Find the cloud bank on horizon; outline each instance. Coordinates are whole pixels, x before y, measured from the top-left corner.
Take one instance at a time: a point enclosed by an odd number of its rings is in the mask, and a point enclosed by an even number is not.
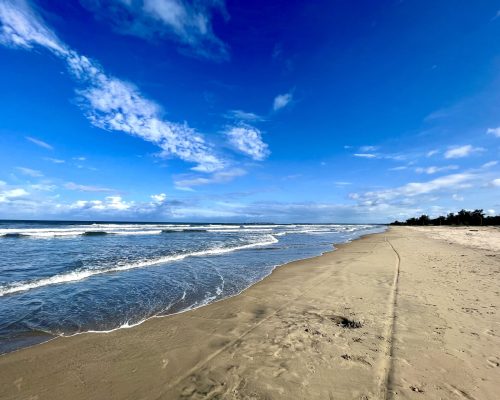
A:
[[[388,56],[404,77],[384,70],[382,56],[376,54],[377,37],[401,35],[394,47],[404,48],[406,31],[398,25],[373,28],[370,22],[379,11],[398,13],[397,6],[370,6],[355,24],[360,29],[376,29],[363,43],[354,41],[356,27],[345,25],[353,34],[352,48],[366,49],[345,54],[343,48],[330,45],[336,34],[310,28],[313,15],[322,26],[352,22],[356,12],[348,6],[316,6],[305,12],[304,5],[283,5],[283,16],[276,16],[270,7],[251,3],[234,9],[222,1],[194,2],[181,0],[81,1],[81,5],[53,7],[23,0],[0,0],[0,56],[4,61],[0,75],[9,102],[2,112],[1,141],[0,218],[31,218],[317,222],[385,222],[425,213],[433,215],[463,208],[483,208],[491,214],[500,212],[499,180],[500,124],[496,111],[500,100],[497,74],[471,93],[472,77],[450,60],[459,57],[450,45],[453,36],[470,37],[458,20],[449,22],[453,35],[434,42],[435,49],[450,56],[427,61],[428,53],[417,51],[409,61],[398,52]],[[486,19],[494,8],[484,6],[469,16],[476,25],[478,44],[500,32],[500,21]],[[476,72],[486,75],[500,49],[492,46],[476,57]],[[279,18],[297,20],[294,29],[274,29]],[[441,91],[436,97],[418,87],[431,87],[440,81]],[[426,20],[413,23],[425,43]],[[23,105],[29,103],[38,119],[27,118]],[[406,102],[397,97],[402,90],[414,95]],[[42,93],[34,93],[26,82],[41,85]],[[365,97],[366,89],[379,94],[380,100]],[[96,28],[82,33],[79,24]],[[265,42],[255,33],[255,29],[267,35]],[[455,89],[464,78],[467,89]],[[406,79],[410,71],[419,85]],[[439,20],[441,10],[427,18]],[[360,62],[361,57],[371,57],[371,63]],[[345,69],[337,60],[344,56]],[[61,110],[56,117],[51,110]]]

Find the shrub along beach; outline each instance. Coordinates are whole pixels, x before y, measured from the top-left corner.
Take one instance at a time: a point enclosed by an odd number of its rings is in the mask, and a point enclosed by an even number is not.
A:
[[[439,216],[435,218],[430,218],[428,215],[424,214],[417,218],[413,217],[408,219],[404,222],[395,221],[390,224],[395,226],[406,225],[414,226],[417,225],[423,226],[424,225],[454,225],[477,226],[485,226],[500,225],[500,216],[485,215],[483,209],[477,209],[473,211],[469,211],[463,209],[456,213],[450,213],[445,216]]]

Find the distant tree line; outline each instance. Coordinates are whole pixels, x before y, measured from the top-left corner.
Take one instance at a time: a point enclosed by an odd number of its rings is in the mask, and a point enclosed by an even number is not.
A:
[[[500,216],[485,216],[485,215],[482,209],[478,209],[471,211],[462,209],[457,213],[450,213],[445,216],[440,216],[436,218],[431,218],[427,215],[424,214],[417,218],[413,218],[407,219],[404,223],[396,220],[389,225],[420,225],[418,226],[427,225],[464,225],[471,226],[494,225],[500,225]]]

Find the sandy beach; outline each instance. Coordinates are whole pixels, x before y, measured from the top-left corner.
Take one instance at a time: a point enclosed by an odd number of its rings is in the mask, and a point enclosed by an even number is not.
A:
[[[278,268],[268,277],[239,295],[189,312],[150,320],[136,327],[105,334],[85,334],[60,339],[0,356],[0,398],[5,399],[285,399],[497,399],[500,379],[500,253],[500,230],[496,228],[423,228],[391,227],[387,232],[367,236],[315,258],[294,262]]]

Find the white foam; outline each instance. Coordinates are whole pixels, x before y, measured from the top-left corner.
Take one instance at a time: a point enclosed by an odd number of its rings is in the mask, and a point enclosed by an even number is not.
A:
[[[53,229],[23,229],[19,230],[15,229],[4,229],[0,230],[0,236],[18,234],[26,237],[37,238],[63,238],[81,236],[90,233],[116,234],[117,235],[154,235],[161,234],[163,230],[155,229],[138,229],[137,225],[133,228],[125,227],[120,227],[120,229],[99,227],[94,226],[90,227],[87,226],[83,228]]]
[[[191,225],[187,224],[101,224],[97,223],[90,225],[68,225],[60,227],[40,228],[14,228],[0,229],[0,236],[6,235],[11,236],[16,234],[30,238],[65,238],[79,236],[88,233],[96,233],[124,235],[152,235],[161,234],[163,230],[184,232],[205,230],[209,232],[234,233],[270,233],[275,232],[279,237],[291,233],[308,233],[312,234],[327,233],[331,233],[345,231],[351,232],[361,230],[371,227],[370,225],[338,225],[328,224],[314,225],[310,224],[294,225],[272,224],[239,225],[221,224]]]
[[[100,269],[85,269],[57,275],[47,278],[40,279],[32,282],[20,282],[10,285],[0,286],[0,297],[10,294],[26,291],[41,287],[50,285],[74,282],[82,280],[92,276],[108,273],[153,266],[166,263],[182,260],[189,257],[199,257],[224,254],[240,250],[269,245],[279,242],[273,235],[267,235],[267,240],[233,247],[218,247],[201,251],[186,253],[163,257],[157,259],[134,263],[119,265],[113,267]]]
[[[162,230],[150,230],[146,231],[113,231],[112,234],[121,235],[154,235],[161,234],[162,232]]]
[[[167,315],[164,314],[154,314],[139,321],[131,324],[128,320],[123,324],[115,328],[108,330],[92,330],[74,333],[75,334],[62,334],[59,336],[73,336],[88,333],[103,333],[105,334],[113,332],[120,329],[128,329],[137,326],[150,319],[155,318],[161,318]],[[184,312],[199,308],[209,304],[217,298],[217,296],[210,296],[199,302],[197,302],[175,313],[168,314],[168,316],[184,313]],[[237,292],[227,297],[233,297],[239,295],[251,286],[261,281],[271,274],[278,265],[274,265],[271,270],[267,274],[251,284],[242,288]],[[359,230],[364,230],[368,228],[374,228],[377,226],[371,225],[366,225],[362,226],[358,226]],[[181,300],[184,300],[186,296],[186,290],[184,290]],[[257,244],[257,243],[251,246],[266,245],[266,243]],[[273,236],[274,241],[270,243],[273,243],[279,242]],[[360,234],[361,237],[369,233]],[[346,242],[350,242],[352,238],[345,241]],[[282,232],[285,234],[289,232]],[[225,300],[222,298],[218,300]],[[386,228],[381,229],[385,230]],[[301,260],[299,259],[295,261]]]
[[[246,228],[244,229],[240,228],[230,229],[225,228],[215,229],[211,228],[206,230],[209,232],[228,233],[262,233],[271,232],[274,230],[270,228],[266,229],[261,228],[257,229]]]

